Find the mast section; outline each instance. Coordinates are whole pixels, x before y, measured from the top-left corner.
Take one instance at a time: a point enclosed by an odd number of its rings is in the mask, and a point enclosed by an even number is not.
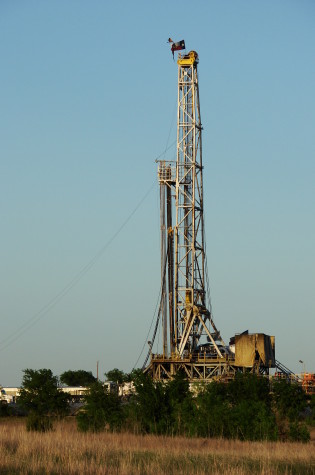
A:
[[[206,305],[203,202],[202,129],[200,112],[198,76],[198,55],[194,50],[186,55],[179,55],[178,64],[177,154],[176,162],[160,161],[158,173],[160,185],[162,256],[162,298],[161,302],[163,329],[163,355],[169,354],[181,357],[198,352],[198,344],[202,336],[206,336],[208,342],[212,343],[218,355],[222,357],[215,340],[218,335]],[[165,324],[169,328],[165,332]],[[175,216],[175,223],[171,222]],[[210,329],[212,323],[212,334]]]
[[[201,125],[198,77],[197,67],[198,63],[198,54],[192,50],[188,55],[178,59],[178,99],[177,142],[176,183],[175,196],[176,215],[175,238],[175,344],[178,353],[182,354],[185,350],[191,351],[195,349],[199,339],[198,334],[200,327],[200,321],[193,318],[193,314],[205,309],[204,243],[203,214],[202,158]]]

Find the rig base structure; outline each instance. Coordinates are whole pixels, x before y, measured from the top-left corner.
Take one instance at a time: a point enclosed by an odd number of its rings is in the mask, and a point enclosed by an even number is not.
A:
[[[209,361],[205,358],[200,357],[193,359],[189,357],[185,358],[167,358],[162,355],[154,355],[151,356],[151,360],[145,371],[156,381],[171,380],[179,372],[183,372],[187,377],[190,382],[199,382],[226,381],[234,378],[237,373],[249,373],[263,375],[269,375],[269,367],[264,366],[260,361],[255,362],[253,366],[249,367],[241,367],[235,365],[235,359],[227,357],[225,358],[216,358]]]

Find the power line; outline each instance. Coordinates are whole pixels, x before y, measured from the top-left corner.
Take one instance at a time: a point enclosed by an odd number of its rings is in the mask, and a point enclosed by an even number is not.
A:
[[[144,369],[150,355],[153,346],[157,331],[160,319],[162,304],[163,294],[165,290],[166,276],[167,260],[167,256],[166,256],[164,265],[163,278],[163,282],[162,282],[158,298],[155,309],[147,335],[138,358],[132,369],[135,369],[141,357],[145,347],[145,345],[148,340],[156,313],[158,305],[159,303],[159,308],[155,327],[152,338],[151,345],[144,362],[142,366],[142,369]]]
[[[54,297],[37,312],[17,329],[0,342],[0,352],[2,352],[27,332],[56,306],[77,284],[90,270],[102,256],[111,244],[125,227],[140,207],[155,186],[156,184],[155,179],[153,183],[138,203],[125,220],[112,236],[87,264],[80,269],[77,273]],[[172,144],[164,150],[155,160],[159,159],[170,148],[175,144]]]
[[[143,353],[144,349],[149,337],[151,330],[155,317],[158,306],[160,301],[161,289],[160,290],[159,295],[157,301],[153,315],[150,326],[145,339],[140,353],[137,360],[134,365],[133,364],[132,370],[135,369]],[[158,314],[157,321],[159,320],[159,312]]]

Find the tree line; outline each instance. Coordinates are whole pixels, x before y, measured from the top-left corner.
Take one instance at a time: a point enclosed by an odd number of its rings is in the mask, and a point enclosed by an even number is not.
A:
[[[219,437],[246,440],[286,440],[308,442],[310,438],[309,425],[314,425],[315,399],[306,395],[300,386],[283,380],[271,382],[266,378],[252,374],[237,374],[235,378],[226,382],[200,383],[191,391],[185,373],[177,373],[169,383],[154,380],[140,370],[135,370],[130,375],[116,369],[105,374],[107,379],[121,384],[128,381],[133,383],[133,391],[127,400],[119,397],[118,392],[111,392],[89,372],[65,372],[58,378],[48,369],[35,370],[25,369],[18,404],[26,413],[26,426],[28,430],[46,431],[51,430],[55,419],[66,416],[69,412],[69,396],[58,389],[60,381],[70,386],[76,386],[79,380],[82,386],[88,386],[83,405],[76,418],[78,430],[96,432],[105,430],[112,431],[130,431],[136,433],[196,437]]]

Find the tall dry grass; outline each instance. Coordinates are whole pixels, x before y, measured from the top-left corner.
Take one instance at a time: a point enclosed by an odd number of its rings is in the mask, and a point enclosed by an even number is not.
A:
[[[190,439],[178,437],[143,436],[127,433],[113,434],[109,433],[91,434],[78,433],[74,420],[67,420],[57,423],[53,432],[41,434],[26,432],[24,420],[0,420],[0,474],[121,474],[125,475],[194,474],[198,475],[213,474],[247,474],[251,473],[268,474],[315,474],[314,441],[306,445],[296,443],[246,442],[215,439]]]

